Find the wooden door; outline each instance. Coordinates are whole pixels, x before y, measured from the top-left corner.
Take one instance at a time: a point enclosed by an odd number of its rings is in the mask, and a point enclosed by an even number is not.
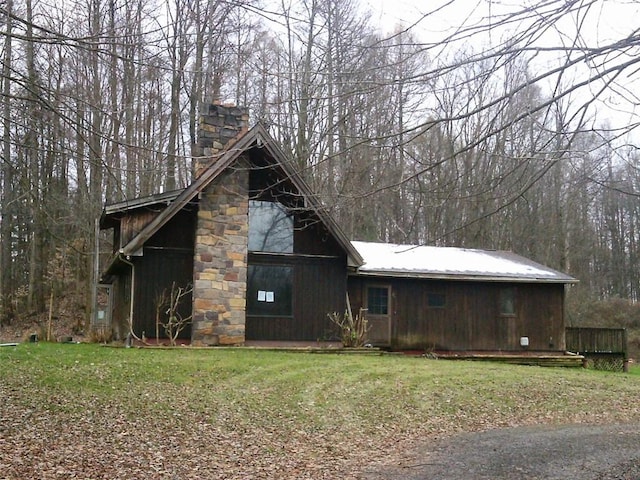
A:
[[[365,305],[367,306],[368,338],[367,342],[373,345],[386,346],[390,345],[391,341],[391,287],[387,285],[369,285],[366,289],[366,294]]]

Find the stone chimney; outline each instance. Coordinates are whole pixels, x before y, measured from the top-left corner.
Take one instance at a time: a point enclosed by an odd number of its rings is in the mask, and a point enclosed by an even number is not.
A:
[[[233,165],[224,171],[200,192],[194,253],[194,266],[192,340],[193,345],[241,344],[245,341],[248,239],[249,170]],[[199,141],[201,155],[196,160],[196,176],[219,158],[219,154],[233,143],[248,127],[248,110],[231,105],[213,104],[209,106],[206,115],[202,114]]]
[[[207,106],[204,106],[201,114],[198,138],[198,144],[195,150],[194,167],[195,179],[199,176],[204,169],[217,159],[220,153],[241,134],[248,130],[249,118],[248,109],[238,107],[233,104],[221,104],[217,101]]]

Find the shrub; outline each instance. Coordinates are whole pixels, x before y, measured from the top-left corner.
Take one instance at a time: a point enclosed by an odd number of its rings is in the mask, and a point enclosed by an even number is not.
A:
[[[367,339],[368,329],[368,323],[364,315],[357,315],[354,317],[347,312],[342,315],[336,312],[328,314],[328,316],[333,324],[338,327],[341,340],[344,347],[360,347],[364,346]]]
[[[570,305],[569,311],[570,315],[571,325],[575,326],[596,327],[613,327],[640,328],[640,304],[626,299],[616,297],[604,300],[596,300],[582,303],[579,305]]]

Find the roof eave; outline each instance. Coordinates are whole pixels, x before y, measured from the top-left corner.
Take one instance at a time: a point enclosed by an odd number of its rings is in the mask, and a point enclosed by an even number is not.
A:
[[[174,190],[172,191],[126,200],[105,205],[100,217],[99,224],[101,229],[107,229],[117,226],[119,219],[130,211],[161,204],[167,206],[180,194],[181,190]]]
[[[125,212],[129,210],[155,205],[162,203],[168,203],[174,200],[183,190],[174,190],[165,192],[157,194],[149,195],[104,205],[104,211],[107,216],[116,213]]]
[[[527,277],[517,276],[469,274],[423,272],[409,271],[369,270],[357,270],[351,274],[357,276],[395,278],[400,278],[411,279],[409,278],[436,280],[447,280],[483,282],[493,282],[530,283],[565,284],[576,284],[580,281],[571,277],[556,278],[540,277]]]
[[[318,202],[314,194],[310,190],[306,183],[295,170],[291,168],[286,160],[286,156],[268,133],[263,129],[265,128],[260,125],[265,133],[264,145],[272,156],[280,161],[278,162],[294,184],[307,200],[312,203],[312,208],[316,212],[332,234],[343,248],[347,254],[348,266],[355,268],[362,266],[364,262],[363,258],[339,226],[321,203]]]

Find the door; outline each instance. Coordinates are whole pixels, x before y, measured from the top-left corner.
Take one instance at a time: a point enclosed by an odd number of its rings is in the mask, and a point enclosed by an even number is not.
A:
[[[365,303],[367,310],[368,332],[368,343],[375,345],[386,346],[390,345],[391,333],[391,287],[387,285],[369,285],[366,289],[366,298]]]
[[[96,303],[94,306],[94,312],[91,319],[91,328],[93,333],[99,338],[107,339],[111,337],[111,330],[113,303],[112,288],[112,284],[98,284],[96,288]]]

